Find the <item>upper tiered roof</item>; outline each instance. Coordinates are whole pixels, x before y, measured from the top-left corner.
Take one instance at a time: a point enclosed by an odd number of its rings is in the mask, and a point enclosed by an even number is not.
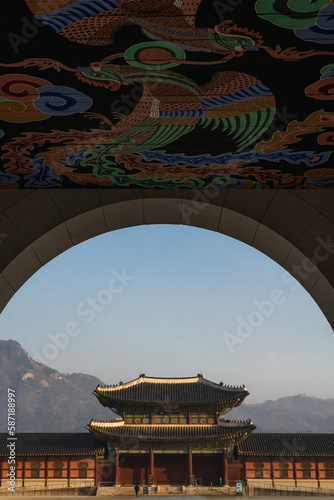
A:
[[[200,374],[195,377],[189,378],[165,378],[147,377],[143,374],[138,378],[127,383],[114,386],[98,386],[94,392],[102,405],[115,409],[119,413],[139,406],[143,408],[153,408],[160,407],[167,410],[172,409],[176,407],[186,409],[194,409],[202,407],[221,412],[240,405],[247,395],[249,394],[245,386],[238,387],[226,386],[221,383],[217,384],[206,379]]]

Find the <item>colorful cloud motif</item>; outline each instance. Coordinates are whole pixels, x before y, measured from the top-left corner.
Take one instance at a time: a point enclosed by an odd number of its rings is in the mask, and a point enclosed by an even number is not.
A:
[[[66,116],[85,111],[91,107],[92,101],[88,96],[70,87],[54,86],[47,80],[27,75],[15,74],[8,74],[0,77],[0,119],[7,122],[16,123],[25,123],[35,121],[41,121],[47,119],[51,116]]]
[[[295,34],[300,38],[304,40],[322,44],[331,44],[334,40],[334,3],[330,0],[257,0],[255,8],[258,16],[280,27],[288,29],[293,29]]]
[[[321,100],[334,100],[334,64],[329,65],[325,66],[321,69],[321,78],[316,82],[306,87],[305,92],[307,96],[313,98]]]
[[[86,111],[91,107],[92,101],[88,96],[71,88],[62,86],[52,86],[52,88],[48,87],[42,87],[38,88],[39,96],[34,103],[35,108],[44,113],[54,116],[66,116]]]
[[[305,29],[295,29],[295,34],[304,40],[322,44],[333,44],[334,40],[334,3],[329,4],[320,10],[316,20],[315,25]]]

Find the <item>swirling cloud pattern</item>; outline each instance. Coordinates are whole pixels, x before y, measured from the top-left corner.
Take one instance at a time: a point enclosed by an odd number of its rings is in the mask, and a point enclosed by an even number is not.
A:
[[[66,116],[88,110],[92,106],[92,101],[88,96],[69,87],[59,86],[53,86],[52,88],[48,87],[42,87],[38,88],[39,96],[34,103],[35,108],[44,113],[54,116]]]
[[[322,100],[334,100],[334,64],[330,64],[322,68],[321,71],[322,76],[318,81],[306,87],[305,92],[307,96],[317,99]]]
[[[288,29],[293,29],[296,36],[306,41],[310,41],[321,44],[329,44],[333,43],[334,33],[334,3],[330,0],[312,0],[312,3],[308,0],[257,0],[256,7],[256,11],[260,17],[278,26]]]
[[[91,107],[92,101],[88,96],[70,87],[58,86],[54,86],[48,81],[44,79],[27,75],[15,74],[8,74],[0,77],[0,119],[12,123],[24,123],[43,120],[47,119],[51,116],[66,116],[85,111]]]
[[[321,44],[325,44],[334,43],[334,4],[331,3],[319,11],[319,14],[316,20],[314,25],[308,28],[304,29],[296,29],[295,32],[296,35],[304,40],[313,42]]]

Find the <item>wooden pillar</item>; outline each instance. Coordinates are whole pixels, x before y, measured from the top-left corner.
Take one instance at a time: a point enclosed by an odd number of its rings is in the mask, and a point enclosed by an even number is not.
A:
[[[119,483],[119,451],[117,450],[115,450],[115,485],[117,486]]]
[[[154,424],[154,416],[153,412],[151,412],[150,419],[150,423],[153,424]]]
[[[45,487],[47,487],[48,477],[48,459],[49,458],[45,457],[45,465],[44,470],[45,480],[44,485],[45,483]]]
[[[193,465],[192,454],[192,450],[193,449],[189,448],[188,453],[188,485],[191,485],[191,479],[193,475]]]
[[[4,460],[0,459],[0,487],[2,487],[3,477],[3,461]],[[16,473],[17,475],[17,469],[15,473],[16,478],[17,478]]]
[[[192,425],[192,418],[191,413],[189,410],[188,417],[188,424],[191,425]]]
[[[23,457],[22,472],[22,487],[26,486],[25,485],[25,480],[26,464],[26,457]]]
[[[71,470],[71,457],[68,457],[67,466],[67,486],[70,487]]]
[[[296,464],[296,459],[294,459],[293,462],[293,475],[295,483],[296,488],[297,486],[297,479]]]
[[[271,457],[270,462],[270,472],[272,484],[273,489],[275,485],[274,474],[274,467],[273,460]]]
[[[315,462],[316,466],[316,476],[318,487],[319,489],[320,487],[320,477],[319,466],[319,462],[317,458]]]
[[[222,459],[223,457],[222,472],[222,480],[223,486],[227,486],[228,484],[228,468],[227,455],[227,451],[225,450],[223,450]]]
[[[94,485],[97,486],[98,486],[99,480],[99,473],[98,462],[98,458],[96,454],[95,459],[95,478]]]
[[[154,484],[154,450],[152,449],[150,449],[149,470],[149,475],[152,476],[152,484]]]
[[[219,423],[219,412],[216,412],[215,424],[218,425]]]

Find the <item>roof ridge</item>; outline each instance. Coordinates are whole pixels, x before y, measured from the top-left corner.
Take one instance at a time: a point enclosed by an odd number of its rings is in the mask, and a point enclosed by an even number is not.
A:
[[[197,374],[197,376],[193,377],[148,377],[144,375],[146,374],[142,374],[137,378],[125,383],[121,382],[117,385],[113,385],[105,386],[99,385],[95,388],[101,392],[108,391],[116,391],[140,384],[145,383],[169,384],[196,383],[201,383],[222,390],[226,389],[237,392],[242,391],[248,392],[245,385],[239,386],[226,385],[222,383],[217,383],[204,378],[201,374]]]
[[[118,421],[110,420],[112,421],[98,420],[94,420],[92,419],[88,425],[95,424],[100,424],[114,426],[112,427],[119,426],[125,426],[129,428],[132,427],[164,427],[173,428],[180,427],[184,428],[189,427],[193,428],[194,427],[198,428],[207,427],[229,427],[231,423],[231,425],[236,427],[238,426],[242,426],[245,424],[250,425],[254,425],[250,419],[243,421],[227,421],[223,423],[215,424],[169,424],[165,423],[157,424],[159,423],[149,424],[136,424],[138,423],[125,424],[125,421]]]

